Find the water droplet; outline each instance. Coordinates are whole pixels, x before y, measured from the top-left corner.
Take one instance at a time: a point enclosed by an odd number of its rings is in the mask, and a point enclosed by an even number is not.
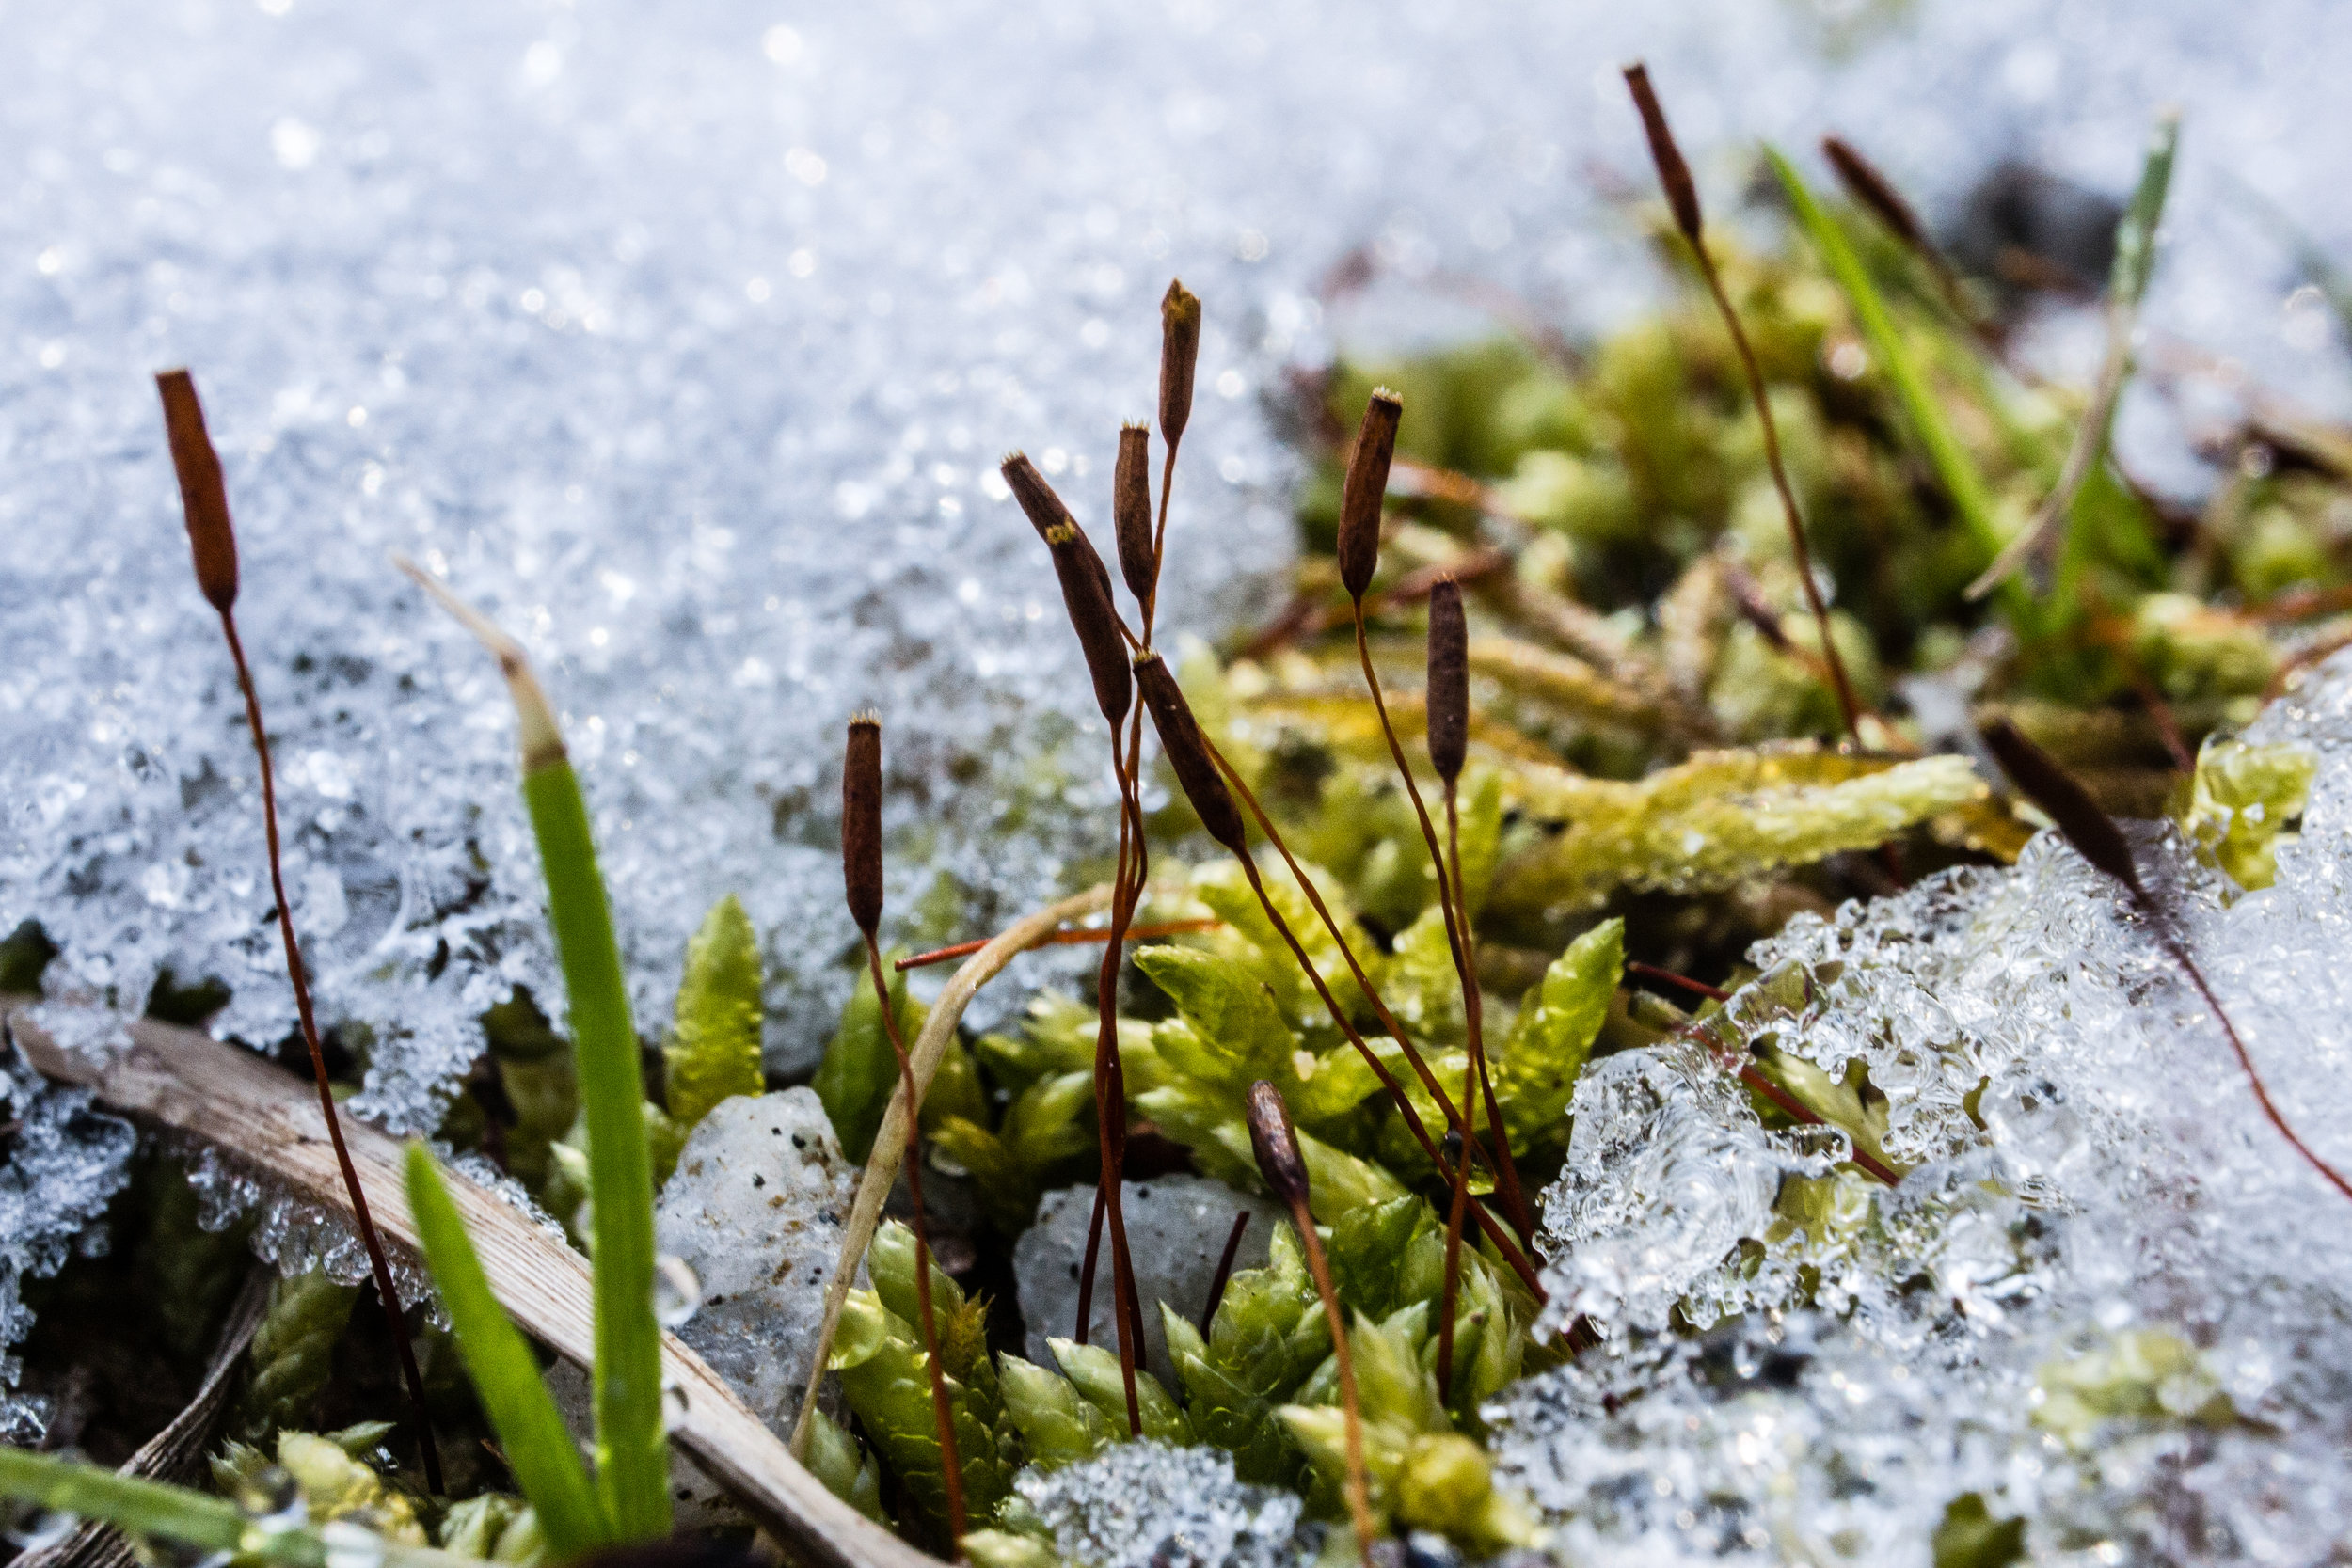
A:
[[[684,1424],[688,1412],[688,1397],[683,1384],[674,1377],[665,1376],[662,1386],[662,1408],[665,1432],[675,1433]]]
[[[265,1466],[239,1480],[232,1499],[264,1537],[278,1534],[307,1525],[309,1518],[307,1504],[297,1480],[285,1468],[274,1465]]]
[[[664,1254],[657,1258],[654,1279],[654,1305],[657,1321],[664,1330],[675,1330],[684,1325],[699,1308],[702,1293],[700,1281],[693,1269],[678,1257]]]
[[[383,1539],[373,1529],[350,1518],[329,1521],[319,1533],[326,1547],[325,1568],[381,1568],[385,1555]]]
[[[0,1530],[7,1540],[24,1551],[37,1551],[55,1544],[73,1530],[79,1523],[78,1516],[68,1511],[27,1501],[11,1499],[5,1504],[5,1528]]]

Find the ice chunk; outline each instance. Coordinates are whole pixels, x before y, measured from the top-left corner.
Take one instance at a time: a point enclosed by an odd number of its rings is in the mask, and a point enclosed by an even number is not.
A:
[[[7,1164],[0,1168],[0,1439],[23,1447],[38,1443],[47,1427],[46,1401],[12,1395],[20,1369],[12,1350],[31,1327],[33,1316],[21,1300],[24,1280],[55,1274],[76,1249],[90,1257],[103,1253],[109,1241],[100,1222],[108,1203],[125,1182],[137,1134],[126,1121],[92,1109],[89,1091],[55,1085],[37,1074],[11,1039],[0,1045],[0,1116],[8,1121]]]
[[[1579,1081],[1571,1108],[1573,1130],[1563,1173],[1544,1194],[1541,1250],[1551,1260],[1544,1274],[1551,1299],[1538,1329],[1549,1334],[1581,1314],[1612,1326],[1663,1327],[1675,1307],[1723,1270],[1743,1243],[1758,1243],[1771,1227],[1774,1201],[1788,1177],[1822,1174],[1821,1152],[1841,1156],[1843,1145],[1768,1133],[1740,1101],[1735,1078],[1693,1043],[1626,1052],[1588,1067]],[[1742,1304],[1727,1298],[1699,1315],[1701,1323]]]
[[[844,1157],[815,1091],[798,1086],[782,1092],[724,1100],[697,1124],[656,1205],[656,1245],[690,1268],[700,1286],[699,1307],[676,1331],[780,1435],[788,1433],[806,1384],[826,1287],[834,1272],[859,1173]]]
[[[1025,1470],[1015,1481],[1015,1489],[1051,1533],[1057,1555],[1078,1568],[1286,1568],[1313,1552],[1320,1527],[1301,1524],[1301,1501],[1295,1495],[1237,1481],[1230,1454],[1206,1447],[1176,1448],[1140,1441],[1113,1445],[1097,1457],[1047,1473]]]
[[[1250,1212],[1233,1271],[1264,1266],[1278,1208],[1265,1199],[1241,1195],[1206,1177],[1178,1175],[1123,1185],[1123,1213],[1144,1320],[1148,1368],[1168,1387],[1180,1386],[1164,1342],[1157,1307],[1163,1300],[1189,1322],[1199,1319],[1236,1212]],[[1087,1235],[1096,1189],[1089,1183],[1048,1193],[1041,1202],[1037,1222],[1015,1244],[1014,1263],[1029,1360],[1052,1368],[1048,1338],[1068,1338],[1074,1328]],[[1089,1343],[1111,1348],[1117,1344],[1110,1253],[1106,1234],[1098,1257],[1089,1320]]]
[[[371,1260],[364,1243],[345,1210],[312,1202],[278,1185],[270,1177],[222,1147],[175,1139],[199,1201],[199,1225],[216,1233],[250,1214],[254,1222],[249,1243],[254,1254],[285,1275],[319,1269],[338,1283],[356,1286],[373,1281]],[[421,1257],[389,1244],[386,1252],[395,1291],[405,1307],[423,1304],[439,1323],[439,1306]],[[464,1167],[469,1178],[490,1184],[511,1201],[520,1196],[522,1212],[544,1219],[524,1193],[484,1163]]]
[[[1709,1053],[1767,1043],[1837,1074],[1857,1064],[1888,1097],[1888,1153],[1913,1168],[1891,1189],[1847,1168],[1832,1183],[1784,1166],[1769,1190],[1772,1153],[1743,1102],[1701,1074],[1708,1056],[1629,1053],[1596,1065],[1580,1086],[1569,1168],[1547,1196],[1554,1279],[1618,1315],[1600,1349],[1512,1386],[1492,1409],[1499,1465],[1555,1528],[1553,1555],[1583,1565],[1735,1560],[1922,1563],[1950,1508],[2028,1521],[2024,1545],[2039,1559],[2090,1548],[2099,1561],[2324,1560],[2352,1527],[2352,1206],[2308,1167],[2262,1113],[2221,1028],[2113,884],[2046,833],[2010,869],[1942,872],[1898,896],[1799,922],[1751,954],[1763,974],[1730,1000],[1708,1036]],[[2280,843],[2276,884],[2245,894],[2202,869],[2170,831],[2132,830],[2143,877],[2169,890],[2182,930],[2289,1122],[2341,1170],[2352,1152],[2352,657],[2338,657],[2248,732],[2251,742],[2309,745],[2319,764],[2299,835]],[[1731,1307],[1749,1308],[1696,1341],[1661,1327],[1661,1303],[1680,1305],[1683,1332]],[[1687,1149],[1695,1174],[1680,1182],[1649,1174]]]

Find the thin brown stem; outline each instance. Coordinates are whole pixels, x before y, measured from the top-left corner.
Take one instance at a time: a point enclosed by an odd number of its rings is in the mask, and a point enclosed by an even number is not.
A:
[[[1468,1164],[1458,1136],[1449,1132],[1446,1142],[1451,1158],[1452,1191],[1446,1228],[1437,1359],[1437,1372],[1440,1405],[1451,1407],[1453,1401],[1453,1370],[1455,1339],[1454,1327],[1458,1298],[1462,1238],[1469,1199]]]
[[[1460,1114],[1380,996],[1311,879],[1308,877],[1246,781],[1216,747],[1208,743],[1210,756],[1280,857],[1338,949],[1357,984],[1451,1127],[1465,1131]],[[1363,1043],[1294,939],[1292,944],[1299,961],[1318,989],[1336,1022],[1372,1063],[1386,1086],[1394,1081]],[[1435,1145],[1409,1111],[1407,1117],[1434,1165],[1437,1162]],[[1522,1214],[1510,1216],[1522,1243],[1532,1242],[1533,1225],[1520,1228]],[[1245,860],[1245,866],[1255,880],[1256,867]],[[1484,1158],[1492,1159],[1483,1146],[1473,1146]],[[1261,899],[1271,912],[1273,908],[1261,890]],[[1391,1091],[1404,1105],[1401,1087]],[[1277,914],[1277,926],[1287,932]]]
[[[1117,1030],[1117,985],[1125,935],[1143,880],[1136,868],[1142,857],[1141,824],[1128,780],[1127,757],[1114,726],[1112,757],[1120,793],[1120,827],[1109,933],[1098,976],[1098,1036],[1094,1068],[1099,1158],[1098,1191],[1111,1244],[1116,1333],[1131,1438],[1142,1433],[1135,1368],[1140,1346],[1136,1286],[1123,1220],[1124,1101]]]
[[[1251,1215],[1249,1211],[1245,1209],[1236,1212],[1209,1290],[1200,1321],[1200,1330],[1204,1338],[1208,1336],[1226,1290]]]
[[[1719,1002],[1728,1000],[1731,993],[1722,989],[1661,967],[1629,959],[1624,967],[1628,973],[1679,988],[1687,991]]]
[[[2247,1047],[2198,964],[2176,936],[2157,924],[2157,940],[2186,975],[2225,1035],[2266,1118],[2306,1162],[2347,1198],[2352,1198],[2352,1182],[2304,1143],[2272,1101]]]
[[[1090,1212],[1079,1282],[1073,1341],[1081,1347],[1089,1344],[1092,1301],[1104,1213],[1105,1201],[1104,1184],[1098,1180]]]
[[[1128,942],[1149,941],[1215,929],[1225,923],[1211,916],[1131,926],[1124,935]],[[971,940],[894,960],[893,969],[901,973],[971,956],[994,939],[986,938]],[[1036,945],[1083,945],[1109,941],[1108,927],[1078,927],[1050,934]]]
[[[1760,423],[1767,464],[1783,509],[1796,565],[1821,646],[1821,657],[1828,671],[1849,736],[1859,746],[1859,705],[1841,655],[1833,637],[1828,610],[1817,580],[1803,519],[1788,472],[1760,366],[1715,264],[1702,240],[1691,245],[1704,279],[1736,348]]]
[[[1765,1076],[1751,1064],[1743,1064],[1737,1069],[1740,1081],[1763,1095],[1794,1119],[1805,1125],[1827,1125],[1826,1119],[1806,1107],[1787,1091]],[[1851,1148],[1851,1162],[1889,1187],[1898,1185],[1900,1179],[1893,1171],[1862,1149],[1857,1145]]]
[[[1142,607],[1143,647],[1151,647],[1155,616],[1157,594],[1164,559],[1165,537],[1172,483],[1172,475],[1181,444],[1181,432],[1175,439],[1167,441],[1153,540],[1153,564],[1151,594]]]
[[[284,881],[271,752],[254,682],[230,608],[219,610],[224,634],[235,669],[259,766],[266,836],[268,867],[287,968],[325,1120],[360,1236],[369,1257],[373,1282],[397,1354],[417,1427],[423,1469],[429,1492],[438,1496],[444,1489],[439,1459],[421,1374],[384,1249],[344,1138],[319,1034]]]
[[[1469,1192],[1469,1165],[1463,1148],[1453,1149],[1452,1196],[1448,1218],[1441,1292],[1438,1373],[1441,1403],[1451,1405],[1455,1319],[1459,1287],[1461,1237]],[[1474,1137],[1478,1089],[1485,1087],[1490,1126],[1500,1146],[1507,1141],[1483,1066],[1483,995],[1475,980],[1474,949],[1463,983],[1468,1041],[1462,1098]],[[1452,777],[1443,781],[1450,880],[1458,895],[1462,889],[1457,785]],[[1467,947],[1470,931],[1466,897],[1459,902],[1458,914]]]
[[[1346,1016],[1266,891],[1260,872],[1249,857],[1236,855],[1264,913],[1285,942],[1341,1031],[1367,1063],[1434,1167],[1444,1169],[1439,1150],[1401,1084],[1366,1043]],[[1478,1203],[1470,1208],[1482,1231],[1539,1302],[1549,1299],[1540,1278],[1515,1238]]]
[[[908,1182],[916,1255],[914,1269],[920,1323],[928,1365],[934,1417],[941,1451],[951,1543],[961,1543],[966,1529],[962,1480],[945,1369],[940,1354],[930,1279],[930,1255],[922,1189],[919,1121],[920,1098],[912,1065],[898,1026],[875,936],[869,928],[865,935],[868,965],[886,1035],[900,1069],[902,1089],[907,1101],[905,1173]]]
[[[1331,1328],[1344,1419],[1347,1469],[1345,1492],[1363,1567],[1372,1568],[1374,1531],[1367,1470],[1364,1457],[1361,1411],[1348,1333],[1326,1256],[1308,1204],[1302,1196],[1292,1204],[1293,1219]]]
[[[1532,1240],[1533,1226],[1514,1164],[1484,1040],[1483,991],[1479,987],[1475,936],[1461,879],[1456,791],[1449,782],[1445,797],[1454,880],[1467,964],[1464,975],[1465,1006],[1471,1060],[1488,1124],[1489,1136],[1500,1156],[1499,1170],[1507,1171],[1513,1193],[1518,1196],[1521,1220],[1527,1222],[1521,1235]],[[1472,1147],[1484,1148],[1472,1134]]]

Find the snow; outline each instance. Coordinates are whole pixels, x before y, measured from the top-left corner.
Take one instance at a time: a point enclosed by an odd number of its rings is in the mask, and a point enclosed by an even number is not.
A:
[[[1114,1445],[1095,1458],[1045,1473],[1026,1469],[1014,1480],[1018,1493],[1048,1532],[1059,1558],[1081,1568],[1281,1568],[1311,1558],[1320,1530],[1302,1522],[1300,1501],[1295,1495],[1236,1481],[1230,1454],[1205,1447],[1174,1448],[1139,1441]]]

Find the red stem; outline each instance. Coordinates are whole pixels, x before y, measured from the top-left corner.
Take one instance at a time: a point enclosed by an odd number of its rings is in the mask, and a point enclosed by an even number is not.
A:
[[[2352,1198],[2352,1183],[2303,1142],[2273,1102],[2245,1044],[2199,966],[2175,936],[2159,925],[2154,928],[2158,941],[2186,974],[2225,1034],[2264,1114],[2281,1136],[2322,1176],[2347,1198]]]
[[[939,1352],[930,1279],[930,1257],[922,1189],[918,1088],[892,1006],[875,936],[868,931],[865,938],[870,971],[886,1034],[898,1062],[907,1107],[905,1168],[912,1208],[912,1227],[915,1240],[915,1284],[936,1427],[941,1449],[951,1543],[960,1543],[965,1532],[965,1515],[961,1465],[945,1371]]]
[[[1466,1014],[1471,1025],[1471,1062],[1477,1063],[1478,987],[1466,939],[1466,903],[1457,918],[1458,892],[1423,800],[1390,719],[1382,689],[1370,657],[1361,600],[1355,606],[1355,638],[1360,662],[1391,757],[1411,800],[1438,883],[1438,894],[1451,955],[1465,996]],[[1496,1196],[1524,1241],[1533,1239],[1533,1218],[1499,1119],[1489,1116],[1496,1145],[1488,1153],[1488,1164],[1496,1175]],[[1454,1118],[1468,1145],[1480,1147],[1466,1119]],[[1470,1106],[1466,1087],[1465,1111]]]
[[[1091,1207],[1079,1284],[1073,1341],[1081,1347],[1089,1344],[1092,1299],[1104,1212],[1104,1192],[1103,1184],[1098,1180]]]
[[[1200,1322],[1200,1329],[1204,1338],[1208,1336],[1229,1281],[1250,1216],[1250,1211],[1245,1209],[1236,1212],[1213,1279]]]
[[[1628,959],[1625,968],[1628,973],[1677,987],[1690,992],[1720,1002],[1728,1000],[1731,992],[1661,967]]]
[[[399,1359],[417,1428],[428,1491],[437,1495],[445,1489],[420,1370],[383,1247],[342,1133],[282,876],[280,839],[275,798],[273,764],[257,692],[230,609],[219,610],[224,634],[234,664],[258,759],[265,821],[268,865],[286,965],[295,998],[300,1027],[310,1058],[323,1115],[361,1238],[369,1257],[373,1278]]]

